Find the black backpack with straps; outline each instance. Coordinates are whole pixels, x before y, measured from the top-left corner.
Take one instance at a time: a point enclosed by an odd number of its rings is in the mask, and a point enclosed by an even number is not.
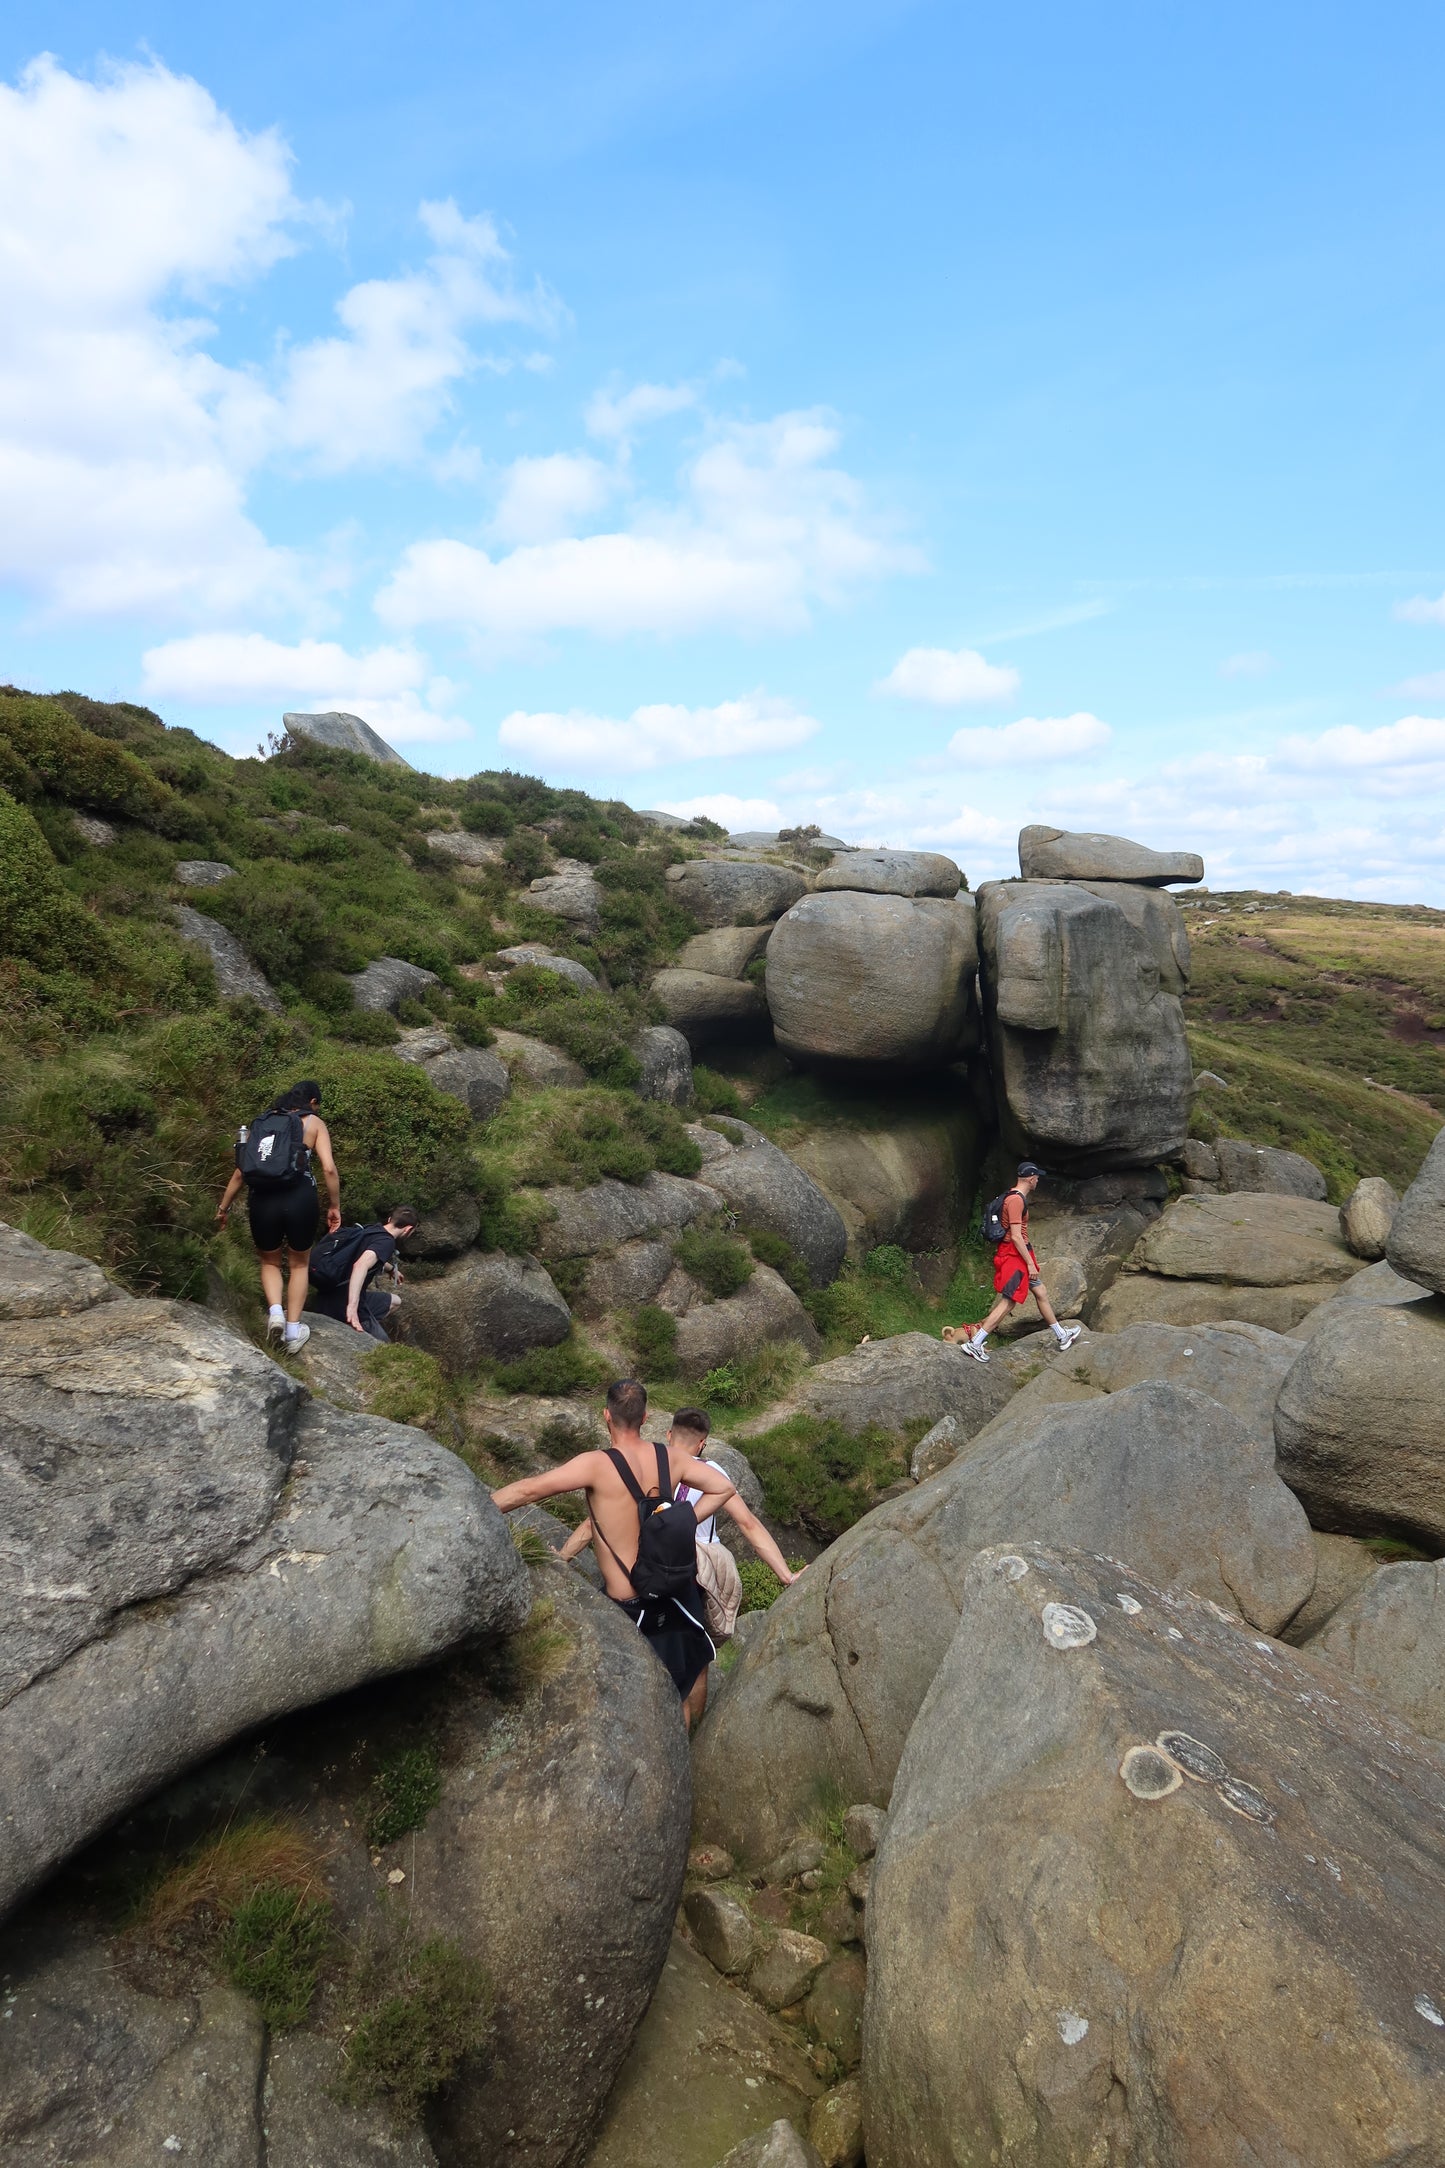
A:
[[[310,1168],[304,1140],[304,1117],[296,1111],[269,1111],[249,1126],[236,1146],[235,1165],[247,1187],[266,1189],[303,1178]]]
[[[348,1287],[353,1266],[372,1237],[386,1233],[384,1225],[379,1223],[365,1226],[344,1226],[322,1237],[312,1248],[309,1264],[309,1275],[313,1283],[324,1289],[339,1289]]]
[[[637,1506],[641,1525],[637,1559],[627,1575],[637,1596],[648,1601],[687,1596],[696,1583],[697,1516],[690,1501],[673,1499],[670,1466],[666,1446],[654,1440],[658,1469],[659,1495],[655,1497],[643,1491],[622,1453],[613,1446],[606,1450]]]
[[[982,1238],[987,1245],[997,1247],[1010,1237],[1008,1228],[1003,1218],[1003,1206],[1009,1196],[1023,1194],[1016,1189],[1010,1189],[992,1200],[985,1209],[982,1220]]]

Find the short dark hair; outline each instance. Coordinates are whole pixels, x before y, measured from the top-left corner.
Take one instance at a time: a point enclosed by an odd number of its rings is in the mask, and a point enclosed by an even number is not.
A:
[[[419,1225],[420,1215],[415,1207],[405,1204],[396,1204],[387,1214],[387,1223],[413,1231]]]
[[[638,1429],[647,1411],[647,1394],[645,1386],[634,1378],[612,1382],[606,1393],[606,1408],[616,1422],[626,1429]]]
[[[673,1427],[696,1435],[704,1440],[709,1436],[711,1428],[711,1419],[706,1412],[697,1408],[684,1408],[678,1410],[673,1417]]]
[[[319,1082],[312,1080],[301,1080],[275,1100],[272,1111],[280,1112],[291,1111],[304,1112],[314,1104],[319,1105],[322,1097],[322,1088]]]

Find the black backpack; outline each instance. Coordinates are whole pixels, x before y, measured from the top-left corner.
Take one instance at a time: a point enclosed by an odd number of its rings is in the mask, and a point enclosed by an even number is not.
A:
[[[982,1237],[986,1244],[996,1247],[1009,1238],[1009,1231],[1003,1219],[1002,1208],[1008,1196],[1022,1194],[1015,1189],[1010,1189],[992,1200],[985,1209],[982,1222]]]
[[[666,1447],[655,1441],[660,1496],[654,1498],[643,1492],[621,1452],[611,1446],[606,1450],[637,1505],[641,1524],[637,1559],[628,1576],[638,1597],[651,1600],[685,1596],[694,1586],[697,1575],[697,1517],[691,1502],[672,1498],[671,1472]]]
[[[372,1238],[385,1232],[384,1226],[379,1223],[366,1226],[344,1226],[323,1236],[312,1248],[309,1263],[309,1275],[314,1285],[324,1289],[342,1289],[348,1286],[353,1266]]]
[[[309,1166],[304,1140],[304,1117],[296,1111],[273,1112],[261,1116],[242,1132],[236,1148],[236,1167],[248,1188],[269,1188],[299,1179],[307,1174]]]

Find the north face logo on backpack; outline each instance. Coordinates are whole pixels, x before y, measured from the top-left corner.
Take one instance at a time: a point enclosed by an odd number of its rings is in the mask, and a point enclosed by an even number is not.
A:
[[[273,1149],[275,1141],[274,1137],[268,1135],[260,1142],[257,1153],[257,1158],[263,1162],[268,1160]]]

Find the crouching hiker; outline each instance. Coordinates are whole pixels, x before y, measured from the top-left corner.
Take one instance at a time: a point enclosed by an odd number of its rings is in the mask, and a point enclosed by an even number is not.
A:
[[[314,1307],[322,1314],[342,1322],[384,1344],[389,1340],[383,1324],[400,1304],[397,1292],[371,1289],[370,1284],[380,1270],[391,1265],[394,1285],[402,1276],[396,1260],[397,1244],[415,1231],[420,1216],[411,1206],[395,1205],[383,1223],[337,1229],[316,1246],[311,1262]]]
[[[674,1498],[693,1507],[696,1519],[696,1544],[701,1552],[718,1546],[718,1512],[728,1515],[754,1551],[786,1587],[797,1578],[769,1532],[735,1489],[719,1503],[685,1480],[677,1482]],[[711,1469],[718,1465],[707,1458],[705,1449],[711,1426],[709,1415],[698,1409],[681,1409],[675,1414],[666,1441],[669,1452],[692,1455]],[[594,1531],[589,1518],[575,1529],[557,1555],[568,1562],[592,1542]],[[689,1722],[696,1722],[706,1708],[707,1674],[704,1670],[694,1690]],[[710,1629],[720,1635],[730,1631],[730,1624]],[[703,1588],[704,1603],[707,1607],[707,1588]]]
[[[607,1449],[585,1452],[555,1468],[498,1489],[491,1495],[503,1513],[576,1489],[586,1491],[595,1552],[606,1592],[634,1624],[668,1671],[682,1700],[684,1722],[690,1730],[705,1700],[707,1668],[716,1651],[706,1628],[696,1560],[698,1512],[676,1493],[682,1484],[713,1514],[735,1493],[724,1471],[696,1457],[697,1438],[684,1434],[677,1443],[650,1443],[639,1435],[648,1402],[644,1385],[627,1379],[608,1388],[604,1418],[610,1441]]]
[[[1060,1350],[1066,1350],[1080,1337],[1081,1327],[1062,1325],[1052,1308],[1029,1233],[1027,1206],[1044,1172],[1034,1162],[1024,1161],[1018,1167],[1015,1185],[989,1205],[984,1216],[984,1239],[995,1246],[994,1287],[997,1299],[981,1325],[945,1328],[942,1336],[978,1362],[987,1362],[986,1339],[1006,1315],[1024,1304],[1032,1295]]]
[[[309,1337],[309,1328],[300,1321],[307,1295],[310,1254],[321,1213],[312,1163],[313,1154],[319,1160],[327,1187],[327,1227],[334,1232],[341,1224],[339,1180],[327,1127],[319,1114],[321,1086],[307,1079],[279,1097],[265,1113],[238,1131],[234,1168],[215,1215],[223,1228],[237,1194],[246,1186],[251,1234],[258,1255],[262,1291],[268,1306],[267,1337],[281,1336],[286,1353],[297,1351]],[[289,1253],[289,1274],[283,1294],[282,1251]]]

